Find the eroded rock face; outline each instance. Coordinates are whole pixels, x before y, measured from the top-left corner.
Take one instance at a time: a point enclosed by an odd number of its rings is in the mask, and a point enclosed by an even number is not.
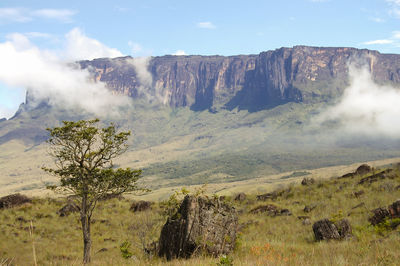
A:
[[[347,219],[343,219],[337,222],[336,224],[331,221],[328,219],[323,219],[318,221],[313,224],[313,230],[315,238],[318,241],[334,239],[338,240],[350,237],[352,234],[352,229],[350,224],[348,220]]]
[[[169,218],[162,229],[159,242],[159,257],[165,257],[169,260],[176,258],[188,258],[198,251],[203,251],[211,255],[216,256],[220,254],[227,254],[233,250],[236,239],[236,234],[238,227],[238,217],[235,209],[222,202],[217,199],[212,200],[202,197],[186,196],[183,201],[178,212],[174,216]]]
[[[108,87],[116,92],[136,98],[142,95],[152,95],[163,103],[173,107],[182,107],[187,106],[194,110],[213,110],[213,106],[224,106],[229,109],[237,108],[255,111],[273,107],[288,102],[313,102],[324,101],[337,96],[348,86],[348,63],[353,58],[360,58],[371,71],[374,80],[380,83],[389,83],[396,84],[400,83],[400,74],[398,70],[400,66],[400,55],[381,54],[377,51],[363,50],[352,48],[332,48],[297,46],[291,48],[282,48],[271,51],[263,52],[257,55],[221,56],[173,56],[151,57],[146,64],[142,64],[142,70],[138,70],[137,65],[138,59],[127,57],[111,59],[99,59],[79,62],[82,68],[91,70],[94,80],[106,82]]]
[[[17,194],[13,194],[6,196],[0,198],[0,209],[6,208],[10,208],[21,205],[25,203],[29,203],[32,200],[27,197],[18,193]]]
[[[376,225],[383,222],[387,219],[400,218],[400,199],[394,202],[386,208],[387,207],[381,207],[376,209],[371,212],[373,212],[373,216],[369,218],[369,221],[372,225]]]

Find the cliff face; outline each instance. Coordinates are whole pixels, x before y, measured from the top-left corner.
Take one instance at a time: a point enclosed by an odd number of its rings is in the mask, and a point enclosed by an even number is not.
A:
[[[112,59],[100,59],[80,62],[82,68],[89,68],[93,73],[95,80],[99,80],[107,83],[109,87],[117,93],[122,93],[134,97],[148,96],[152,99],[156,98],[165,104],[175,107],[189,106],[194,111],[224,107],[230,109],[237,108],[255,111],[276,106],[286,102],[301,102],[324,101],[341,93],[348,83],[348,64],[352,63],[368,66],[375,81],[379,83],[391,83],[397,86],[400,82],[400,55],[381,54],[375,51],[363,50],[352,48],[325,48],[301,46],[296,46],[292,48],[283,48],[272,51],[263,52],[258,55],[245,55],[225,57],[219,56],[173,56],[153,57],[147,62],[139,61],[128,57]]]

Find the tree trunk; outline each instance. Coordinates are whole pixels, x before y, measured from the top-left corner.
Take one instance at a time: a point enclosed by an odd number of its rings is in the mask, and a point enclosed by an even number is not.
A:
[[[82,203],[81,216],[81,220],[83,236],[84,247],[83,262],[85,264],[90,262],[91,260],[90,252],[91,250],[91,245],[90,224],[90,215],[88,215],[87,204],[86,199],[83,199]]]

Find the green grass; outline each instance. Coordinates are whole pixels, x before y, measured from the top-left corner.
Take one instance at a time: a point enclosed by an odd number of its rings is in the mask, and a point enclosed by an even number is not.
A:
[[[386,227],[382,228],[371,226],[368,221],[372,209],[390,204],[399,198],[399,191],[394,189],[400,184],[400,174],[397,169],[395,178],[381,180],[372,184],[358,185],[361,176],[342,179],[335,178],[320,180],[310,186],[304,186],[297,184],[291,184],[281,188],[287,190],[274,201],[258,202],[255,193],[242,203],[232,202],[238,211],[240,224],[248,224],[240,233],[237,249],[227,257],[236,265],[396,265],[400,258],[400,227],[392,231]],[[73,214],[67,217],[59,217],[56,213],[65,203],[65,199],[56,199],[36,198],[33,203],[10,209],[0,210],[0,259],[12,259],[16,265],[33,264],[32,241],[34,241],[39,265],[73,265],[80,264],[82,255],[82,239],[78,216]],[[113,199],[100,203],[93,217],[95,221],[92,225],[93,249],[92,248],[93,265],[215,265],[224,259],[208,257],[203,255],[186,260],[176,260],[168,263],[164,259],[147,257],[142,250],[142,243],[148,243],[157,239],[162,225],[165,221],[157,202],[152,210],[140,213],[129,212],[131,201],[127,199],[121,200]],[[311,225],[304,225],[296,216],[309,215],[312,222],[325,218],[334,219],[347,218],[352,225],[354,237],[348,240],[340,241],[315,242]],[[281,208],[288,208],[294,215],[270,217],[265,214],[250,214],[249,210],[262,204],[273,204]],[[126,254],[133,255],[128,259],[123,258],[120,247],[124,242],[129,243]],[[304,213],[303,206],[317,204],[316,208],[309,213]],[[32,219],[34,227],[34,238],[30,237],[28,228]],[[365,192],[357,198],[353,193],[361,190]],[[353,208],[361,203],[365,203],[361,207]],[[233,194],[226,199],[231,200]],[[102,249],[107,251],[97,252]]]

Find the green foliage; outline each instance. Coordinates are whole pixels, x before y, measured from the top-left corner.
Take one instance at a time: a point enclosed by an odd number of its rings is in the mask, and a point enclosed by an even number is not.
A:
[[[126,142],[131,132],[123,132],[117,133],[115,125],[111,124],[110,126],[103,128],[99,128],[97,124],[100,120],[94,119],[95,120],[63,121],[63,127],[48,128],[50,135],[48,142],[51,147],[51,155],[55,160],[56,168],[52,168],[42,167],[43,170],[60,177],[60,186],[47,186],[51,189],[64,191],[72,193],[81,197],[86,197],[91,203],[96,201],[107,194],[117,194],[138,190],[136,183],[141,175],[141,170],[134,170],[129,168],[123,169],[114,169],[113,160],[127,150]]]
[[[204,184],[204,185],[194,190],[194,192],[192,193],[187,189],[184,187],[180,189],[182,190],[174,191],[174,192],[167,200],[160,202],[160,206],[162,215],[166,217],[169,217],[178,218],[173,215],[178,215],[178,211],[182,201],[186,195],[192,194],[192,195],[197,196],[204,195],[206,191],[206,184]]]
[[[217,266],[232,266],[233,264],[233,258],[229,256],[225,255],[222,255],[220,258],[219,263],[218,261]]]
[[[133,255],[133,253],[129,250],[131,245],[132,244],[128,241],[124,241],[120,246],[120,251],[123,258],[128,259],[132,257]]]
[[[400,218],[396,218],[390,219],[391,218],[386,218],[384,221],[374,226],[376,233],[381,234],[379,235],[384,235],[390,232],[398,226],[400,225]]]

